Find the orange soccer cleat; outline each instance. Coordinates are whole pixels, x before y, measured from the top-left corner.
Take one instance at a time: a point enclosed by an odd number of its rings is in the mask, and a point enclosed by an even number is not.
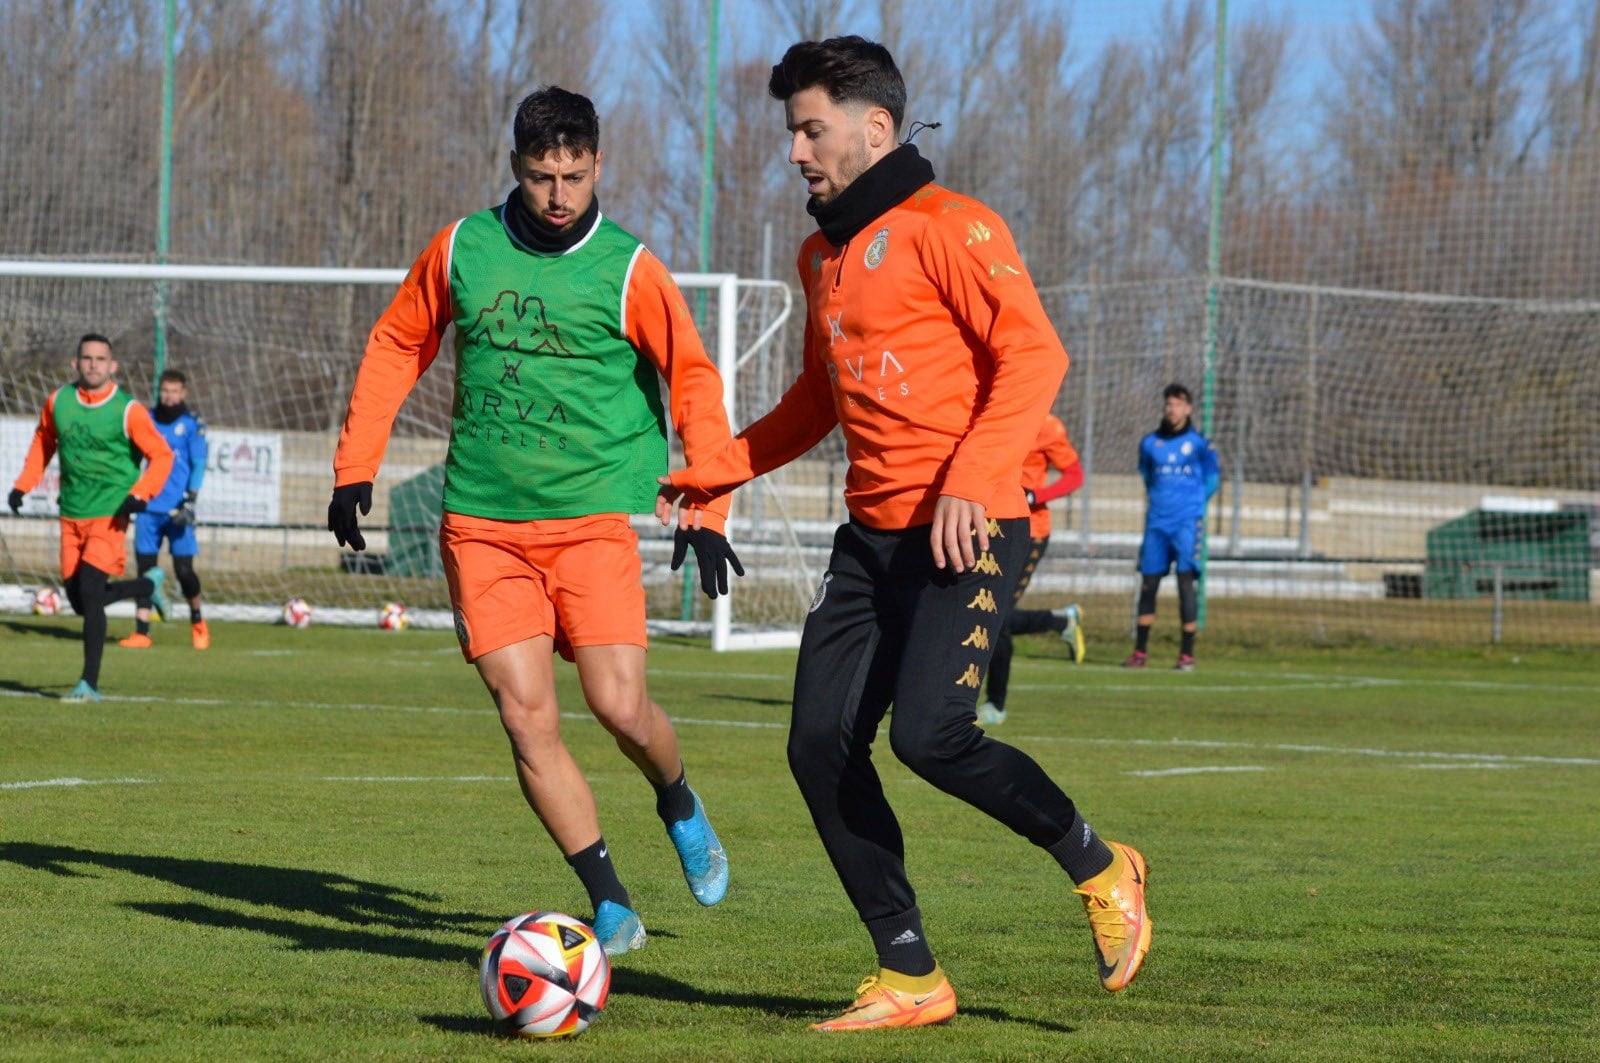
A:
[[[148,635],[135,632],[118,641],[118,645],[125,648],[136,649],[148,649],[154,644]]]
[[[812,1025],[811,1030],[822,1032],[845,1032],[883,1028],[925,1026],[947,1022],[955,1015],[957,1002],[953,989],[942,973],[938,972],[937,985],[924,992],[903,991],[889,987],[876,975],[867,977],[856,989],[857,998],[853,1005],[837,1017]]]
[[[191,629],[192,644],[195,650],[205,650],[209,648],[211,641],[208,626],[203,619],[192,624]]]
[[[1148,873],[1144,858],[1139,852],[1122,843],[1107,842],[1114,854],[1114,861],[1108,868],[1073,891],[1082,897],[1090,922],[1102,984],[1106,990],[1114,992],[1127,986],[1137,974],[1151,945],[1152,926],[1146,910],[1145,896]]]

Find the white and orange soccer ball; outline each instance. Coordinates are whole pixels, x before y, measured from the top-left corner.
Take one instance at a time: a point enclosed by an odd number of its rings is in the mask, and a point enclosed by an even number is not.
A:
[[[34,590],[32,607],[35,614],[42,616],[57,616],[61,610],[61,593],[56,587],[42,587]]]
[[[295,597],[288,600],[283,607],[282,618],[284,623],[289,626],[299,628],[306,628],[311,625],[312,617],[312,608],[304,598]]]
[[[482,996],[497,1027],[506,1033],[528,1038],[549,1039],[578,1036],[596,1020],[606,1003],[610,980],[609,960],[591,928],[573,917],[554,912],[531,912],[507,921],[490,937],[479,968]]]
[[[380,613],[378,623],[379,628],[386,631],[403,631],[410,625],[409,617],[405,604],[397,602],[387,602],[383,607]]]

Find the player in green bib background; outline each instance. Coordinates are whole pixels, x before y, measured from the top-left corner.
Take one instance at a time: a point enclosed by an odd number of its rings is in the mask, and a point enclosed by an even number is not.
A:
[[[87,334],[80,340],[72,363],[78,381],[51,394],[44,405],[25,464],[7,499],[13,514],[20,514],[27,494],[38,485],[52,456],[60,454],[61,571],[70,603],[83,620],[84,667],[78,683],[63,699],[77,702],[100,701],[99,676],[106,630],[105,606],[127,597],[148,597],[164,615],[163,573],[157,568],[138,579],[111,581],[123,573],[128,516],[141,511],[160,489],[172,467],[173,455],[146,409],[113,381],[118,367],[109,340],[98,334]],[[141,475],[141,460],[149,461]]]

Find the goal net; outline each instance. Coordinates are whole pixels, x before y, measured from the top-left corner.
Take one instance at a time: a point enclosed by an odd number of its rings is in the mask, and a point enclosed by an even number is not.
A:
[[[164,365],[187,375],[191,407],[206,420],[210,454],[199,505],[200,572],[213,616],[273,620],[289,598],[305,598],[317,622],[373,623],[385,601],[403,601],[421,625],[448,626],[451,617],[437,549],[442,463],[449,435],[454,359],[450,337],[399,413],[375,491],[365,554],[338,550],[325,526],[333,451],[368,329],[390,300],[405,271],[187,266],[15,261],[0,263],[0,469],[8,485],[20,469],[44,398],[73,377],[68,362],[80,335],[96,331],[114,339],[121,385],[148,404],[157,370],[154,307],[164,308]],[[647,517],[637,518],[651,627],[711,635],[717,648],[791,642],[816,578],[794,535],[773,522],[785,509],[780,477],[736,497],[730,532],[748,572],[728,597],[709,604],[687,573],[670,571],[671,532]],[[706,347],[720,365],[734,422],[765,412],[764,395],[784,385],[769,376],[792,303],[785,285],[718,274],[680,274],[676,278],[698,316]],[[54,461],[43,483],[25,500],[24,519],[0,520],[0,578],[12,607],[26,607],[33,589],[57,583]],[[674,439],[673,463],[683,459]]]
[[[1053,541],[1032,582],[1029,605],[1083,604],[1094,636],[1120,640],[1131,621],[1145,495],[1135,467],[1138,442],[1159,420],[1161,388],[1177,379],[1193,389],[1223,461],[1224,481],[1208,512],[1207,631],[1249,644],[1332,642],[1600,645],[1600,456],[1588,433],[1600,387],[1600,303],[1426,296],[1226,279],[1215,290],[1220,339],[1209,378],[1201,358],[1209,288],[1200,277],[1172,281],[1047,287],[1040,293],[1074,363],[1055,405],[1085,462],[1086,486],[1055,508]],[[193,406],[208,420],[212,454],[200,506],[201,576],[220,614],[273,619],[288,597],[305,597],[321,621],[373,622],[384,601],[404,601],[423,624],[450,622],[435,538],[454,369],[449,342],[400,413],[377,487],[367,555],[337,550],[325,527],[333,447],[366,332],[389,300],[400,271],[310,271],[191,266],[166,268],[0,262],[0,474],[14,478],[44,396],[71,377],[66,360],[82,332],[103,331],[116,341],[123,383],[142,400],[151,396],[157,275],[167,315],[166,364],[188,373]],[[824,567],[834,528],[843,520],[843,450],[837,431],[808,455],[736,492],[730,533],[748,573],[713,607],[684,573],[670,573],[671,532],[637,519],[653,630],[710,634],[717,648],[793,643]],[[722,369],[736,427],[770,409],[799,372],[799,324],[791,291],[782,283],[686,273],[679,278]],[[57,580],[52,481],[28,499],[29,520],[0,519],[0,580],[21,608],[25,590]]]

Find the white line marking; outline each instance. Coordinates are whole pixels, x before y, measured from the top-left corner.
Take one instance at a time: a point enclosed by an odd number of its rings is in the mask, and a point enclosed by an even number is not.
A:
[[[0,790],[15,790],[45,787],[68,787],[125,784],[138,784],[151,783],[156,780],[133,778],[91,780],[74,777],[65,777],[45,780],[0,783]]]
[[[1138,770],[1125,772],[1126,775],[1149,778],[1155,777],[1218,773],[1264,772],[1272,769],[1260,766],[1199,766],[1156,770]]]
[[[503,782],[512,780],[512,776],[497,776],[476,775],[472,776],[444,776],[440,777],[422,776],[322,776],[319,781],[334,782],[380,782],[385,783],[438,782]]]
[[[1017,735],[1030,741],[1100,745],[1247,750],[1393,758],[1541,764],[1593,767],[1600,766],[1600,758],[1500,754],[1476,752],[1455,753],[1423,750],[1400,750],[1287,743],[1256,743],[1230,740],[1105,738]],[[425,706],[367,703],[336,703],[300,701],[294,707],[308,709],[478,716],[494,714],[493,708],[472,709],[444,706]],[[282,708],[282,700],[176,698],[106,696],[106,702],[163,703],[208,706],[245,706]],[[788,721],[748,721],[671,715],[673,724],[775,730],[788,728]],[[57,700],[42,693],[0,689],[0,696]],[[561,712],[562,719],[585,721],[594,720],[588,712]]]
[[[1424,764],[1404,765],[1405,769],[1422,770],[1428,769],[1437,770],[1475,769],[1496,770],[1520,770],[1524,765],[1518,764],[1491,762],[1493,763],[1475,762],[1474,763]]]

